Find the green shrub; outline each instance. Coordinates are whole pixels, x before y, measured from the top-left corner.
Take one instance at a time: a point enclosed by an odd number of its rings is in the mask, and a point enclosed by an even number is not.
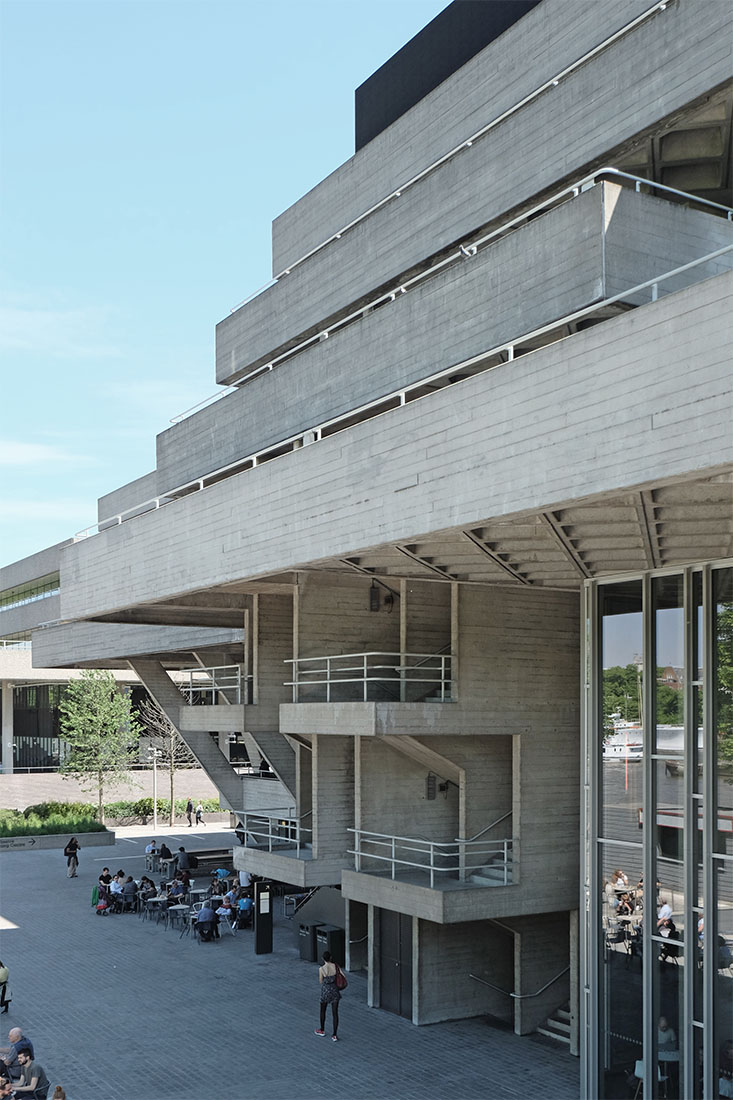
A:
[[[29,806],[23,812],[27,818],[32,815],[43,820],[54,814],[70,815],[82,818],[86,817],[91,818],[96,814],[96,807],[93,803],[73,802],[63,802],[51,801]]]
[[[106,831],[104,827],[90,815],[80,817],[54,813],[42,818],[35,814],[22,813],[18,811],[0,811],[0,836],[5,837],[50,834],[80,834],[92,832]]]

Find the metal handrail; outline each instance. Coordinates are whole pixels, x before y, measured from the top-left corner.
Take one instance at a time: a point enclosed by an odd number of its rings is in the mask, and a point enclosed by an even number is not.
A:
[[[530,999],[538,996],[553,984],[560,978],[570,971],[570,966],[565,968],[538,990],[534,993],[520,994],[514,993],[508,994],[513,998],[518,1000],[523,999]]]
[[[728,245],[597,302],[502,343],[346,412],[223,466],[89,526],[75,534],[74,539],[78,541],[99,532],[175,502],[182,497],[204,489],[209,478],[218,483],[225,477],[250,470],[265,462],[290,453],[308,437],[309,443],[315,443],[347,427],[352,427],[361,417],[367,419],[393,410],[425,395],[418,392],[461,371],[485,363],[484,370],[488,371],[507,364],[499,358],[506,354],[508,363],[513,360],[515,348],[553,332],[564,330],[567,325],[588,317],[647,288],[653,288],[652,301],[656,300],[655,287],[669,279],[733,251],[733,245]],[[639,179],[639,183],[661,187]],[[544,348],[530,349],[525,355]]]
[[[389,202],[400,197],[405,191],[464,150],[472,146],[474,142],[545,92],[558,85],[560,81],[657,12],[665,10],[669,0],[659,0],[655,4],[608,37],[483,126],[406,181],[284,269],[230,310],[230,314],[234,313],[300,265],[381,208]]]
[[[470,838],[470,841],[474,841],[503,821],[512,816],[513,812],[510,810],[501,817]]]
[[[506,991],[482,978],[472,973],[468,973],[470,978],[490,987],[495,990],[513,999],[519,1000],[524,999],[530,999],[538,996],[556,981],[570,971],[570,966],[565,968],[538,990],[534,993],[522,994]]]
[[[228,665],[224,666],[211,666],[180,670],[179,676],[187,677],[187,681],[177,682],[176,686],[191,705],[193,694],[210,694],[212,705],[217,695],[222,695],[227,703],[236,705],[247,701],[247,685],[252,676],[245,676],[241,665]],[[227,697],[227,692],[235,694],[233,701]]]
[[[506,996],[512,997],[514,995],[508,991],[504,990],[485,979],[471,973],[470,972],[468,977],[485,985]]]
[[[455,841],[440,842],[414,837],[403,837],[354,828],[348,828],[355,835],[356,847],[347,851],[355,856],[355,870],[361,872],[362,858],[377,860],[390,864],[392,881],[396,878],[396,867],[407,867],[429,873],[431,889],[435,884],[435,875],[443,873],[458,874],[459,881],[466,882],[467,874],[482,867],[487,857],[504,854],[502,862],[504,880],[503,885],[509,885],[510,856],[513,845],[513,838],[506,838],[500,842],[489,844],[485,842]],[[400,857],[397,851],[418,853],[429,857],[429,862],[418,862]],[[473,849],[473,854],[482,861],[467,866],[466,848]],[[388,856],[377,852],[364,850],[364,845],[390,849]],[[444,861],[451,860],[450,864],[436,865],[436,858]]]
[[[293,666],[294,678],[284,684],[293,688],[293,703],[301,702],[299,689],[321,686],[325,686],[325,702],[330,703],[332,699],[332,687],[361,683],[363,702],[368,701],[369,685],[380,683],[399,685],[400,700],[405,701],[407,685],[423,684],[440,686],[440,702],[445,702],[449,696],[452,683],[450,654],[414,654],[401,652],[370,651],[363,653],[340,654],[289,659],[282,662]],[[389,663],[374,663],[377,658],[390,659]],[[417,668],[425,673],[420,676],[412,675]],[[405,663],[414,658],[420,659],[418,664]],[[317,663],[317,667],[307,668],[301,666]],[[428,661],[436,661],[433,667],[427,667]],[[347,661],[358,661],[358,664],[343,664]],[[378,675],[390,671],[392,676]]]
[[[375,656],[395,656],[399,657],[406,656],[429,658],[438,655],[433,653],[428,654],[418,653],[402,653],[399,651],[365,651],[358,653],[349,653],[334,655],[323,655],[311,657],[300,657],[292,659],[285,659],[282,663],[295,664],[324,660],[341,658],[345,659]]]
[[[288,807],[286,813],[278,814],[276,808],[269,808],[263,811],[254,811],[236,812],[244,834],[267,841],[267,850],[271,853],[275,847],[292,846],[299,853],[313,835],[313,829],[302,826],[302,819],[308,815],[295,816],[292,812],[293,807]],[[273,829],[273,822],[278,823]]]

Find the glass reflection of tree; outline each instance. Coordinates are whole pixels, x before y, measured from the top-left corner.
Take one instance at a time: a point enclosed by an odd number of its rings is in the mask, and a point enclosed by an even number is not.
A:
[[[733,766],[733,601],[718,603],[716,628],[716,722],[719,762]]]

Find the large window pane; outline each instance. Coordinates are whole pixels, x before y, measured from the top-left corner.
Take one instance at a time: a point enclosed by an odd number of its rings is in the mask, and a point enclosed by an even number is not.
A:
[[[713,629],[714,663],[714,712],[715,740],[717,751],[717,789],[719,810],[730,812],[733,788],[733,569],[724,569],[713,572],[714,625]]]
[[[654,702],[655,720],[652,726],[655,735],[651,751],[676,759],[682,758],[684,748],[683,730],[684,716],[684,635],[683,580],[681,575],[654,578],[652,585],[652,596],[654,620],[655,662]]]
[[[683,1004],[683,985],[685,966],[685,951],[677,942],[654,940],[654,962],[652,971],[654,990],[655,1018],[657,1022],[655,1037],[657,1069],[654,1096],[675,1100],[682,1097],[681,1084],[683,1077],[682,1053],[685,1024]]]
[[[684,780],[682,774],[670,773],[668,761],[655,760],[653,764],[656,777],[657,805],[654,839],[657,855],[656,911],[658,916],[662,906],[672,911],[669,917],[680,936],[684,935],[685,887],[684,864],[683,827]],[[649,912],[652,908],[650,903],[653,895],[647,890]]]
[[[640,841],[639,820],[643,789],[642,751],[643,729],[642,606],[642,590],[640,580],[605,586],[601,591],[602,737],[603,742],[601,831],[604,838],[622,841]]]
[[[641,876],[642,849],[602,843],[599,847],[599,859],[605,885],[603,896],[601,941],[603,946],[600,968],[600,1016],[601,1024],[600,1047],[603,1056],[601,1082],[602,1095],[609,1100],[625,1100],[636,1063],[643,1058],[642,1013],[642,957],[640,929],[643,913],[634,903],[634,888]],[[626,897],[631,900],[630,912],[626,911]],[[622,875],[628,879],[629,887],[619,879]]]

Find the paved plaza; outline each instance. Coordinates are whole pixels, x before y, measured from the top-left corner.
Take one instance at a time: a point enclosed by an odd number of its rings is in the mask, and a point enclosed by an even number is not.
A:
[[[139,878],[144,871],[144,849],[151,832],[140,827],[118,831],[116,846],[82,848],[78,879],[68,880],[62,851],[11,852],[0,855],[1,958],[10,969],[14,1001],[3,1018],[2,1040],[11,1026],[20,1026],[30,1037],[53,1086],[63,1084],[69,1100],[190,1100],[209,1095],[235,1100],[303,1100],[338,1095],[346,1098],[424,1100],[452,1097],[502,1100],[537,1095],[546,1100],[569,1100],[578,1096],[578,1061],[542,1037],[519,1038],[480,1019],[417,1028],[399,1017],[366,1007],[366,974],[351,974],[341,1005],[340,1044],[313,1035],[318,1021],[317,966],[299,960],[293,922],[284,918],[277,904],[273,954],[255,956],[251,931],[206,945],[131,914],[100,918],[90,907],[91,890],[104,864]],[[191,849],[231,845],[231,831],[158,830],[174,850],[181,842]]]

